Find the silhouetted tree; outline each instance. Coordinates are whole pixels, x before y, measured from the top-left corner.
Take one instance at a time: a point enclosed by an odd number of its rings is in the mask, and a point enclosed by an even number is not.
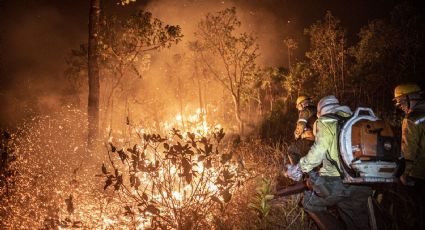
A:
[[[319,92],[319,95],[333,94],[340,98],[345,88],[345,79],[346,73],[345,62],[347,54],[345,31],[340,25],[340,21],[333,16],[329,10],[325,16],[324,21],[318,21],[305,30],[305,33],[310,36],[311,49],[306,54],[307,58],[308,58],[313,69],[318,73],[319,77],[316,88],[316,92]]]
[[[102,93],[97,100],[103,99],[100,105],[104,112],[102,119],[106,123],[106,118],[110,117],[109,126],[112,127],[112,116],[118,116],[113,111],[114,100],[120,99],[121,105],[125,104],[128,105],[129,98],[136,100],[134,93],[134,87],[141,84],[142,73],[150,68],[150,58],[154,52],[162,48],[167,48],[179,41],[182,37],[179,26],[166,25],[158,19],[152,17],[151,12],[139,11],[129,17],[121,18],[113,16],[105,16],[101,21],[101,31],[97,34],[99,54],[99,63],[98,70],[103,76],[100,84],[102,87]],[[80,45],[80,49],[73,50],[67,60],[68,66],[66,72],[70,85],[67,89],[68,95],[74,93],[81,93],[84,89],[85,84],[81,77],[87,69],[87,45]],[[138,103],[142,103],[145,100],[137,99]],[[78,104],[78,99],[71,99]],[[121,95],[117,95],[116,92],[121,92]]]
[[[417,8],[413,2],[404,2],[393,9],[390,18],[376,20],[372,21],[362,28],[359,34],[360,41],[350,49],[350,53],[354,59],[354,64],[350,70],[352,77],[352,83],[355,93],[353,96],[356,100],[356,104],[365,104],[383,112],[393,111],[393,106],[391,100],[394,87],[398,84],[404,82],[412,82],[421,83],[425,73],[425,69],[422,64],[425,60],[425,26],[424,28],[425,19],[423,16],[424,10],[419,7]]]
[[[291,69],[292,64],[291,63],[291,59],[293,50],[294,50],[298,48],[298,44],[294,39],[290,38],[284,40],[284,43],[287,49],[288,55],[288,69]]]
[[[100,0],[90,0],[89,23],[88,58],[88,82],[89,87],[88,104],[88,143],[90,147],[96,138],[98,134],[99,118],[99,101],[100,93],[99,70],[99,52],[98,41],[100,29]]]

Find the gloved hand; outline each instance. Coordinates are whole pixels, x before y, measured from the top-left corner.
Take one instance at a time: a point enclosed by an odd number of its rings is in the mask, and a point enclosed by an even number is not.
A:
[[[298,182],[299,181],[302,179],[303,173],[300,168],[299,164],[293,165],[289,164],[285,166],[284,173],[285,176],[293,180]]]
[[[408,186],[414,186],[415,184],[413,180],[409,178],[410,177],[406,174],[402,174],[399,179],[400,179],[400,181],[403,185]]]
[[[297,128],[294,132],[294,139],[297,140],[300,138],[301,138],[302,133],[303,132],[298,129]]]

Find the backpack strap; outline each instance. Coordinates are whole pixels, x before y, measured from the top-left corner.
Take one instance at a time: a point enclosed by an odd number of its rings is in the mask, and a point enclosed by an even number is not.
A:
[[[339,174],[341,179],[344,179],[344,175],[342,171],[340,169],[337,162],[333,159],[330,156],[329,152],[327,151],[326,155],[326,159],[336,168]]]
[[[413,111],[407,114],[406,113],[406,118],[410,120],[416,124],[417,125],[425,122],[425,100],[422,100],[418,102],[418,103],[413,109]]]

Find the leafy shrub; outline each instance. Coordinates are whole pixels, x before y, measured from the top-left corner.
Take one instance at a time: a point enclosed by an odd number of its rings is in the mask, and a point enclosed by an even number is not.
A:
[[[163,137],[157,134],[143,134],[139,143],[130,148],[119,148],[110,142],[108,147],[109,165],[102,165],[102,170],[105,180],[104,190],[113,187],[121,199],[122,208],[126,210],[124,214],[130,218],[126,220],[122,219],[125,223],[140,227],[184,229],[203,229],[213,226],[213,220],[218,218],[232,198],[233,194],[247,178],[248,172],[233,159],[233,152],[219,151],[218,147],[224,135],[223,129],[213,133],[212,137],[199,137],[192,133],[181,134],[179,130],[173,129],[171,137]]]

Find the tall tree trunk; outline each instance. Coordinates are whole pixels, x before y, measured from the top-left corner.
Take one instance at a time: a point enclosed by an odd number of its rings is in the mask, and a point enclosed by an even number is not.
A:
[[[262,113],[262,108],[261,93],[261,89],[257,89],[256,96],[256,100],[258,103],[257,108],[256,121],[260,120],[262,117],[263,111]]]
[[[99,72],[98,55],[99,57],[98,45],[98,41],[100,22],[100,0],[90,0],[89,23],[89,29],[88,52],[88,83],[89,87],[88,104],[88,142],[89,148],[93,148],[94,141],[98,136],[99,114],[99,103],[100,91]]]
[[[240,136],[244,136],[244,125],[243,121],[241,117],[240,99],[241,98],[239,98],[233,94],[232,93],[232,98],[234,103],[235,117],[238,123],[239,134]]]
[[[182,86],[181,79],[179,74],[177,77],[178,82],[178,86],[177,88],[180,107],[181,122],[183,130],[185,130],[185,119],[183,107]]]
[[[203,104],[202,95],[202,83],[200,77],[202,76],[200,76],[197,62],[195,62],[195,73],[194,71],[195,76],[196,80],[197,78],[198,90],[199,107],[201,111],[202,116],[203,114],[204,115],[205,112]],[[205,118],[204,117],[204,116],[201,117]],[[203,119],[201,120],[204,121]]]

